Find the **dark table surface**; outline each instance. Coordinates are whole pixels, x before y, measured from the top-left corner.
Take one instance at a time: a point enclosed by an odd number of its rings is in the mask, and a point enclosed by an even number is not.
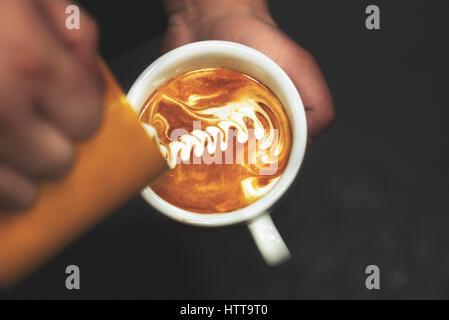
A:
[[[286,32],[314,55],[322,68],[335,99],[337,118],[334,127],[315,143],[305,159],[300,176],[272,216],[292,253],[291,260],[275,269],[265,266],[245,226],[214,230],[185,229],[163,217],[137,196],[71,245],[13,290],[0,294],[5,298],[185,298],[278,299],[317,298],[449,298],[449,229],[448,110],[448,1],[375,1],[381,10],[381,30],[367,31],[364,25],[367,1],[271,1],[274,18]],[[125,38],[126,30],[117,27],[109,33],[102,23],[111,23],[99,14],[98,18],[103,30],[102,50],[116,75],[126,89],[146,66],[157,57],[161,28],[147,34],[143,30],[126,43],[126,51],[114,42]],[[381,275],[381,290],[369,292],[365,287],[365,267],[371,264],[379,265]],[[77,264],[81,271],[81,291],[68,291],[65,287],[65,266]],[[132,18],[132,5],[122,22]]]

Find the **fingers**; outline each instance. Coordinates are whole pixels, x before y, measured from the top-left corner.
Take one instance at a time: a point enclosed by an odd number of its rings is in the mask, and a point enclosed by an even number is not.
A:
[[[18,74],[7,73],[3,67],[0,72],[9,76],[0,78],[0,165],[5,165],[32,179],[57,177],[65,172],[73,161],[73,152],[71,143],[64,133],[59,130],[51,123],[39,116],[34,107],[36,103],[36,95],[32,89],[34,85]]]
[[[66,12],[66,8],[74,3],[70,1],[62,0],[40,0],[43,15],[46,16],[44,20],[51,30],[71,53],[81,60],[84,65],[91,71],[98,75],[97,53],[98,35],[98,28],[94,20],[80,7],[80,29],[76,29],[70,30],[66,28],[66,20],[67,16]]]
[[[40,110],[41,114],[71,138],[76,139],[83,139],[90,135],[96,128],[101,120],[102,84],[94,74],[83,67],[81,62],[58,40],[44,22],[44,18],[40,16],[42,10],[37,10],[26,3],[42,3],[25,1],[11,2],[17,6],[15,7],[7,0],[10,5],[8,18],[14,20],[16,29],[13,34],[6,29],[0,29],[0,42],[6,44],[5,49],[0,56],[0,69],[3,64],[10,74],[17,74],[22,77],[22,82],[31,83],[33,94],[37,95],[37,101],[36,105]],[[91,54],[96,60],[96,53],[92,50]],[[7,74],[2,74],[2,78],[8,78]],[[21,93],[26,95],[27,91]],[[18,94],[18,90],[13,90]]]
[[[305,108],[308,127],[308,131],[309,139],[314,140],[320,136],[332,125],[335,115],[334,107],[330,91],[319,67],[314,58],[305,50],[295,44],[291,44],[289,49],[285,49],[287,53],[282,58],[280,64],[291,78],[300,93]]]
[[[33,186],[43,179],[52,179],[67,172],[74,160],[74,141],[88,137],[93,133],[101,121],[102,99],[102,86],[96,65],[96,33],[90,29],[73,37],[64,26],[60,30],[56,16],[66,18],[65,9],[66,1],[37,1],[21,0],[19,1],[0,1],[0,80],[0,169],[0,207],[4,204],[12,207],[25,205],[31,201],[35,194]],[[62,4],[64,8],[61,12],[55,12]],[[88,35],[92,31],[95,35]]]
[[[0,211],[5,210],[17,210],[22,209],[32,204],[38,193],[37,184],[15,171],[0,164]]]
[[[18,121],[12,126],[10,126],[8,132],[1,135],[0,142],[0,160],[3,165],[7,165],[30,178],[37,179],[58,177],[65,173],[72,164],[74,155],[72,143],[59,131],[48,123],[41,120],[37,117],[30,115],[31,116],[22,118],[22,121]]]
[[[72,60],[68,55],[61,51],[56,51],[52,54],[53,61],[43,66],[45,74],[44,79],[35,85],[36,96],[39,103],[36,107],[40,112],[41,116],[46,119],[69,137],[75,140],[85,139],[93,133],[101,121],[102,103],[103,98],[102,93],[102,85],[83,70],[78,67],[77,63]]]
[[[47,27],[48,41],[52,43],[52,61],[46,61],[41,68],[47,72],[47,81],[40,83],[38,90],[41,101],[40,105],[42,112],[46,116],[71,138],[76,139],[83,139],[91,135],[98,126],[101,118],[102,91],[103,86],[99,72],[97,60],[97,30],[94,22],[83,13],[79,30],[68,30],[65,25],[65,8],[72,3],[67,1],[51,0],[41,0],[43,17],[41,21],[45,22]]]

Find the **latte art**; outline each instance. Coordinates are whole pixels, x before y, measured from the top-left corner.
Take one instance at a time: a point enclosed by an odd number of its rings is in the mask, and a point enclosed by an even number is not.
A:
[[[232,134],[236,134],[237,142],[241,144],[248,143],[250,139],[250,132],[253,133],[255,140],[260,142],[259,146],[259,150],[266,150],[274,144],[275,136],[277,136],[277,131],[269,121],[268,135],[265,134],[265,129],[261,122],[257,117],[256,113],[261,114],[268,123],[269,117],[257,103],[251,99],[245,99],[242,101],[236,101],[222,107],[212,108],[196,112],[198,119],[207,120],[200,115],[214,115],[221,119],[227,119],[218,121],[213,125],[208,126],[201,130],[201,122],[194,122],[193,126],[194,130],[186,134],[184,129],[176,130],[172,131],[170,142],[167,147],[161,145],[161,150],[163,154],[167,159],[170,167],[173,168],[178,164],[180,159],[184,164],[190,159],[192,151],[195,157],[202,157],[205,151],[211,156],[218,151],[226,152],[235,150],[231,147],[232,141]],[[271,149],[275,157],[272,161],[265,161],[261,158],[260,165],[277,162],[277,157],[280,152],[280,147],[278,144],[275,148]],[[245,118],[253,123],[253,129],[246,127]],[[259,163],[253,159],[248,159],[248,163],[255,164]]]
[[[172,170],[159,179],[152,187],[153,191],[166,201],[186,210],[202,213],[215,213],[232,211],[246,206],[266,194],[275,184],[284,170],[287,163],[291,147],[291,133],[287,116],[280,102],[267,88],[247,75],[233,70],[218,68],[208,68],[185,73],[167,82],[149,97],[142,109],[140,119],[156,129],[162,151]]]

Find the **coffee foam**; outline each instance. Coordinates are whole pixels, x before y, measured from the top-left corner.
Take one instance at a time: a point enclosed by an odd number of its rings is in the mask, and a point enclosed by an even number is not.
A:
[[[285,168],[291,148],[291,133],[288,120],[280,101],[263,85],[246,75],[236,71],[219,68],[208,68],[185,73],[169,81],[149,97],[142,110],[140,117],[142,121],[151,125],[156,129],[160,143],[160,147],[172,170],[151,187],[157,194],[170,203],[187,210],[203,213],[228,212],[246,206],[266,194],[278,180]]]

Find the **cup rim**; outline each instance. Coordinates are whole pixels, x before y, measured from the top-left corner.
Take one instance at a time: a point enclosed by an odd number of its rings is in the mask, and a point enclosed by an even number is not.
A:
[[[288,189],[293,182],[299,171],[304,157],[307,141],[307,128],[305,110],[299,93],[289,76],[271,59],[262,53],[250,47],[234,42],[215,40],[207,40],[188,44],[177,48],[161,56],[147,67],[136,80],[129,91],[127,96],[130,103],[136,111],[140,111],[142,106],[137,104],[138,97],[142,95],[141,88],[156,74],[169,65],[176,64],[180,57],[193,57],[197,55],[213,54],[226,54],[238,59],[249,61],[262,70],[277,83],[282,83],[281,89],[284,94],[288,107],[284,105],[284,108],[290,108],[289,119],[293,137],[290,155],[287,165],[282,175],[270,191],[258,200],[243,208],[224,213],[197,213],[182,209],[171,204],[159,197],[150,187],[146,187],[141,193],[142,197],[154,208],[170,218],[186,224],[207,227],[225,226],[249,221],[266,212],[277,202]]]

